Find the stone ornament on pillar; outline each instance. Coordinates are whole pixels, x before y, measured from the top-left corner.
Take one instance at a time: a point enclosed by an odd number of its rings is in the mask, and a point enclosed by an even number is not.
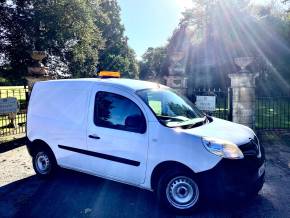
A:
[[[170,59],[171,63],[169,67],[169,75],[164,77],[164,78],[166,81],[166,85],[174,89],[182,94],[186,94],[187,86],[187,78],[185,75],[185,70],[186,66],[184,58],[185,56],[184,52],[176,52],[174,53],[173,53]]]
[[[28,83],[29,90],[31,90],[32,87],[35,82],[45,80],[51,79],[48,74],[48,67],[44,66],[42,62],[43,59],[47,57],[47,55],[45,51],[32,51],[31,56],[32,60],[32,64],[28,67],[28,74],[26,77],[26,79]]]
[[[239,123],[250,127],[251,128],[255,128],[255,79],[260,75],[257,73],[252,73],[245,69],[247,66],[253,62],[253,58],[249,57],[244,57],[242,58],[236,58],[235,63],[242,69],[237,73],[233,73],[228,75],[231,80],[232,95],[232,99],[233,110],[232,112],[233,122]]]
[[[241,57],[239,58],[235,58],[234,61],[236,65],[237,65],[242,69],[238,72],[243,73],[241,72],[248,73],[250,72],[246,69],[247,66],[253,62],[254,58],[252,57]]]

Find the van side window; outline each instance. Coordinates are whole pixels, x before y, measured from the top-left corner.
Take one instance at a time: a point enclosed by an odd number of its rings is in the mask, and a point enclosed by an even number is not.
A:
[[[127,98],[123,96],[107,92],[97,92],[95,99],[94,117],[94,121],[95,125],[103,127],[121,130],[139,133],[145,133],[146,129],[146,121],[144,116],[142,112],[138,106],[134,102]]]

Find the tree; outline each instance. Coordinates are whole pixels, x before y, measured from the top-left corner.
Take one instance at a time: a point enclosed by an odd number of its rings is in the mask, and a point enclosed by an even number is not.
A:
[[[155,48],[149,47],[143,55],[142,57],[142,61],[140,61],[140,79],[146,79],[144,80],[152,79],[156,79],[160,81],[162,81],[165,74],[167,59],[167,47],[159,47]]]
[[[140,63],[140,78],[148,78],[148,75],[156,74],[161,75],[167,74],[170,58],[174,52],[179,52],[180,48],[185,53],[186,69],[189,84],[189,88],[193,87],[198,88],[225,88],[229,86],[229,82],[228,74],[236,72],[240,69],[234,64],[234,57],[251,56],[256,60],[247,68],[253,72],[259,72],[260,76],[257,80],[257,93],[267,95],[286,93],[290,93],[290,76],[289,71],[290,65],[289,61],[290,57],[290,25],[289,12],[285,13],[278,4],[271,4],[263,6],[254,5],[248,0],[236,0],[232,1],[220,0],[194,0],[194,7],[185,11],[181,20],[178,26],[170,38],[166,47],[166,51],[162,58],[165,67],[160,70],[161,63],[158,55],[159,53],[157,48],[149,48],[144,54]],[[189,39],[191,43],[183,43]]]
[[[96,75],[96,67],[108,70],[116,70],[121,71],[123,77],[138,77],[138,66],[135,57],[135,53],[128,45],[127,38],[124,34],[124,27],[121,23],[120,14],[120,8],[115,0],[60,0],[56,1],[44,0],[1,0],[0,3],[0,53],[1,61],[3,66],[1,71],[4,77],[10,77],[16,79],[23,77],[27,74],[27,67],[31,62],[30,53],[34,50],[40,50],[48,52],[48,58],[43,61],[50,67],[50,73],[57,77],[61,77],[65,74],[69,74],[72,77],[91,77]]]
[[[11,73],[14,77],[25,76],[27,67],[30,61],[30,52],[33,50],[43,50],[47,52],[50,58],[46,60],[51,69],[60,71],[64,69],[74,77],[85,77],[95,75],[97,63],[99,69],[112,70],[116,70],[121,71],[123,77],[138,77],[138,66],[136,60],[134,51],[128,46],[127,39],[124,33],[124,27],[121,23],[120,12],[120,8],[116,0],[111,0],[61,0],[57,1],[39,0],[40,1],[33,0],[13,1],[1,0],[0,10],[1,14],[0,24],[1,32],[0,36],[1,48],[1,58],[7,60],[10,67]]]
[[[249,67],[250,71],[257,72],[262,72],[261,67],[261,63],[263,63],[262,69],[268,68],[268,75],[267,80],[259,78],[258,81],[259,91],[269,94],[276,92],[289,92],[289,65],[286,60],[290,59],[289,46],[289,29],[282,15],[271,5],[260,8],[255,13],[248,1],[202,0],[204,1],[195,1],[195,8],[186,11],[177,31],[181,31],[183,26],[189,27],[193,30],[192,45],[188,52],[187,72],[190,77],[191,85],[195,87],[219,87],[223,88],[229,86],[229,80],[226,74],[236,72],[240,69],[233,63],[234,57],[249,56],[256,58],[255,62]],[[173,40],[168,44],[174,43],[179,40]]]
[[[94,25],[94,13],[97,13],[92,8],[93,6],[98,5],[98,1],[72,1],[68,0],[56,1],[48,1],[44,0],[45,3],[38,2],[35,9],[39,8],[38,19],[41,21],[44,37],[36,37],[40,42],[37,44],[46,46],[52,55],[55,53],[68,63],[69,69],[73,77],[89,77],[95,75],[95,67],[98,62],[98,53],[101,48],[103,48],[103,41],[100,29]]]
[[[59,57],[68,66],[70,74],[74,77],[87,76],[93,75],[98,58],[98,50],[103,47],[103,43],[99,29],[94,25],[93,14],[90,4],[96,4],[98,1],[72,0],[61,0],[57,1],[39,0],[27,0],[19,1],[15,0],[10,7],[6,1],[2,1],[1,6],[1,10],[5,12],[1,15],[1,27],[6,30],[3,35],[1,45],[5,40],[4,47],[0,49],[10,61],[14,76],[16,77],[25,75],[27,66],[30,60],[30,52],[33,50],[44,50],[51,56]]]
[[[10,79],[22,77],[25,73],[27,64],[29,64],[30,58],[28,51],[31,50],[32,39],[28,35],[32,35],[33,31],[32,24],[33,20],[32,19],[33,14],[30,8],[33,1],[15,1],[10,4],[7,1],[1,0],[0,5],[0,27],[1,31],[0,38],[0,52],[5,58],[5,62],[6,66],[4,70],[4,74],[3,76]]]
[[[116,0],[101,0],[100,5],[101,13],[96,13],[96,24],[102,31],[102,36],[105,40],[105,44],[104,48],[100,52],[100,56],[99,61],[98,70],[104,70],[119,71],[122,73],[122,77],[134,78],[138,77],[138,67],[134,51],[128,46],[128,38],[124,35],[125,29],[121,22],[120,12],[121,10]]]

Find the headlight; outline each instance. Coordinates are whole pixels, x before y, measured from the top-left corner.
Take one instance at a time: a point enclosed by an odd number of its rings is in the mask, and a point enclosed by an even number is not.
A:
[[[212,137],[202,137],[202,142],[205,148],[210,152],[214,154],[225,158],[232,159],[240,159],[244,158],[244,155],[243,154],[236,144],[232,143],[228,141]]]

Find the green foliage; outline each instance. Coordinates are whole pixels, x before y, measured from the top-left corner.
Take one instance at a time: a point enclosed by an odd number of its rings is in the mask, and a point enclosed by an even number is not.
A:
[[[13,3],[17,4],[14,8],[3,0],[0,3],[0,27],[1,31],[0,38],[0,53],[4,55],[8,61],[13,71],[9,71],[16,77],[22,77],[26,70],[24,70],[22,66],[28,65],[30,59],[29,54],[27,51],[31,50],[32,39],[26,36],[33,34],[33,28],[31,28],[32,20],[32,13],[30,9],[31,1],[17,1]]]
[[[120,71],[122,73],[121,76],[124,77],[134,78],[138,77],[138,67],[135,56],[135,52],[129,47],[127,42],[128,38],[124,35],[125,27],[121,24],[120,13],[120,8],[116,0],[100,0],[101,13],[97,15],[96,20],[96,24],[102,31],[102,36],[105,41],[105,47],[100,52],[100,57],[99,61],[98,70]]]
[[[3,86],[9,83],[9,82],[6,78],[0,77],[0,85]]]
[[[140,78],[145,80],[147,79],[151,80],[156,79],[162,81],[163,77],[165,74],[168,61],[167,60],[167,47],[161,47],[153,48],[151,47],[147,49],[147,51],[143,54],[142,59],[142,61],[140,61]]]
[[[91,2],[85,1],[73,0],[51,1],[44,0],[35,2],[35,18],[37,22],[34,26],[39,25],[39,30],[36,34],[35,49],[48,51],[52,55],[61,56],[68,63],[71,74],[75,77],[84,77],[93,76],[95,71],[95,65],[98,60],[98,52],[103,46],[103,40],[99,29],[95,26],[93,18],[94,12],[90,6]]]
[[[120,9],[116,0],[23,0],[21,1],[17,0],[9,1],[1,0],[0,3],[0,55],[4,56],[10,68],[11,77],[16,78],[21,78],[27,74],[27,67],[31,61],[30,55],[31,51],[36,50],[47,51],[49,58],[44,60],[51,67],[52,71],[56,69],[61,70],[68,69],[67,73],[73,77],[90,77],[95,76],[97,63],[102,68],[109,70],[117,70],[123,72],[122,76],[129,77],[136,77],[138,74],[138,68],[136,63],[134,51],[130,49],[127,43],[127,39],[124,35],[124,28],[121,24],[120,13]],[[59,67],[66,64],[66,67]]]

